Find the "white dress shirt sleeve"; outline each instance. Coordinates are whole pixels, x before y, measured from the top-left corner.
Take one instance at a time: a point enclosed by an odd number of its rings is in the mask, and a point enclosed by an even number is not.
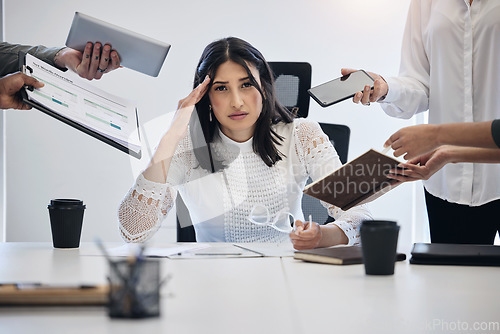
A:
[[[389,116],[407,119],[411,118],[415,113],[426,111],[429,107],[429,91],[430,69],[429,60],[424,47],[422,33],[421,7],[419,1],[412,1],[409,12],[403,39],[401,58],[400,73],[399,77],[387,78],[389,89],[387,96],[381,104],[382,108]]]

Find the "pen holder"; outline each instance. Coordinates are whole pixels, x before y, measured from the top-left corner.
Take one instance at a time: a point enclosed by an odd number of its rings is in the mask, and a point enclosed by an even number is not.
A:
[[[142,318],[159,316],[160,312],[159,299],[160,301],[160,261],[151,259],[142,259],[132,263],[126,260],[122,260],[111,263],[109,281],[110,285],[109,294],[109,316],[113,318]]]

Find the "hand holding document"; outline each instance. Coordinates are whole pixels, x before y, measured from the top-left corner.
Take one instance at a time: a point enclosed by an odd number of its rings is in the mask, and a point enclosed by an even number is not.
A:
[[[399,161],[383,153],[371,149],[335,171],[316,181],[310,184],[304,189],[304,193],[311,196],[338,207],[345,211],[357,205],[363,204],[373,200],[384,194],[399,184],[397,180],[388,178],[387,175],[391,169],[398,168]]]
[[[44,87],[35,89],[28,87],[23,92],[23,99],[25,103],[96,138],[138,158],[141,156],[141,146],[138,128],[138,121],[136,108],[131,102],[124,99],[107,93],[95,87],[91,83],[69,71],[64,72],[26,53],[24,60],[25,73],[44,83]]]

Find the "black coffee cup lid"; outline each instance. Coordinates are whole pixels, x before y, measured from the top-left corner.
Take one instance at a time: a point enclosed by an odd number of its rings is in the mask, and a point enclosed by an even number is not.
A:
[[[399,228],[396,221],[384,220],[364,220],[361,225],[359,229],[370,228],[378,228],[376,229],[385,228]]]
[[[50,208],[69,207],[81,207],[85,208],[85,205],[84,205],[82,200],[74,199],[52,199],[48,207]]]

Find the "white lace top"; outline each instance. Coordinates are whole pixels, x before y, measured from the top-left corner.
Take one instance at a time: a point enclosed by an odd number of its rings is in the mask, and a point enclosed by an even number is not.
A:
[[[275,131],[285,139],[277,148],[285,156],[272,167],[268,167],[257,154],[253,152],[252,139],[243,143],[236,143],[221,133],[212,146],[215,157],[224,161],[226,168],[214,173],[199,167],[193,151],[193,145],[189,134],[180,142],[175,155],[172,159],[166,184],[155,183],[147,180],[141,174],[120,205],[118,212],[121,235],[128,242],[142,242],[150,238],[158,229],[164,217],[173,206],[177,193],[180,193],[187,207],[196,232],[197,242],[289,242],[288,234],[276,230],[271,227],[254,224],[247,219],[254,205],[263,205],[267,207],[272,219],[280,210],[292,213],[295,219],[305,220],[301,209],[302,192],[309,176],[315,181],[340,167],[341,163],[335,150],[317,122],[304,119],[295,119],[293,123],[286,124],[280,123],[274,126]],[[362,220],[371,218],[369,211],[363,206],[358,206],[346,211],[322,202],[330,215],[336,219],[334,223],[341,228],[349,239],[349,244],[359,243],[358,227]]]

